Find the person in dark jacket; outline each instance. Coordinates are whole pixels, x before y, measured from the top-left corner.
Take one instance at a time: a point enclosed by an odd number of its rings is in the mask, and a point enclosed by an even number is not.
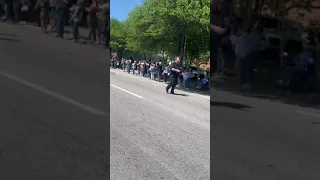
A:
[[[169,85],[166,88],[166,92],[169,93],[169,89],[171,88],[170,94],[174,94],[174,92],[175,88],[178,83],[179,74],[181,73],[180,67],[179,63],[180,65],[180,59],[181,58],[177,57],[175,62],[171,64],[170,68],[169,69],[171,77]]]

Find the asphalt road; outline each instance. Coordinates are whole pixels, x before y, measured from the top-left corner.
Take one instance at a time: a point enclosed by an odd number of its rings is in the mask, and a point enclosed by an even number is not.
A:
[[[176,90],[177,95],[170,95],[165,92],[165,84],[142,77],[131,75],[120,70],[111,69],[110,86],[111,95],[110,97],[111,109],[110,113],[111,123],[111,179],[175,179],[188,180],[201,179],[205,180],[209,179],[210,171],[210,134],[209,97],[184,92]]]
[[[211,159],[212,177],[219,177],[216,179],[249,180],[316,180],[320,179],[320,143],[319,139],[320,135],[320,110],[309,108],[304,108],[279,102],[245,97],[226,92],[212,89],[211,94]]]
[[[111,143],[110,156],[110,179],[209,179],[209,171],[213,179],[224,180],[320,180],[320,118],[320,110],[302,107],[264,100],[244,97],[230,93],[216,90],[211,91],[211,103],[207,97],[177,90],[178,95],[165,94],[164,84],[127,74],[118,70],[109,70],[108,51],[59,39],[40,33],[39,29],[32,27],[0,24],[0,179],[56,179],[67,180],[108,179],[109,155],[109,138]]]
[[[110,96],[109,92],[110,86],[109,79],[108,50],[94,48],[87,45],[75,44],[70,41],[54,38],[46,34],[41,34],[39,28],[30,26],[10,25],[0,23],[0,160],[0,179],[6,180],[17,179],[36,180],[51,179],[68,180],[109,179],[109,141],[110,137],[109,126]]]

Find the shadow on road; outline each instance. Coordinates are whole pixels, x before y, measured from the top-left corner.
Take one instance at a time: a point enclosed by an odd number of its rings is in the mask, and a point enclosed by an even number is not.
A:
[[[184,96],[190,96],[186,94],[177,93],[175,93],[171,95]]]
[[[0,33],[1,36],[6,36],[13,37],[17,37],[17,35],[15,34],[4,33]]]
[[[252,109],[252,107],[245,105],[237,103],[225,102],[210,101],[210,106],[223,107],[234,109],[239,110],[245,110]]]
[[[320,108],[320,98],[317,96],[313,96],[312,98],[308,99],[308,95],[304,93],[297,93],[293,94],[289,97],[286,92],[278,89],[275,86],[275,80],[265,79],[261,79],[260,77],[260,82],[255,82],[254,87],[252,90],[248,91],[243,91],[237,84],[234,79],[230,78],[224,82],[212,82],[211,84],[211,88],[218,89],[218,90],[230,92],[234,94],[246,97],[269,100],[269,101],[278,102],[286,104],[295,105],[302,107]]]
[[[20,40],[18,39],[5,38],[1,38],[0,36],[0,40],[8,41],[13,42],[20,42]]]

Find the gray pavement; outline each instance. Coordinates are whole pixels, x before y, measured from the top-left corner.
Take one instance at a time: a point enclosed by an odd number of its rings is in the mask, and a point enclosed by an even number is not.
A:
[[[53,38],[28,26],[0,24],[0,150],[0,178],[5,180],[18,179],[34,180],[39,179],[86,180],[91,179],[109,179],[109,113],[110,106],[109,83],[109,76],[108,51],[101,49],[79,44],[75,44],[69,41]]]
[[[204,179],[209,179],[210,165],[210,128],[209,105],[209,97],[199,95],[176,90],[177,95],[170,95],[165,92],[165,84],[160,82],[150,80],[142,77],[131,75],[120,70],[111,69],[110,87],[111,94],[110,98],[111,106],[110,116],[111,120],[111,179],[179,179],[183,180]]]
[[[215,90],[211,91],[211,103],[208,97],[177,90],[178,95],[165,94],[165,84],[128,74],[118,70],[109,70],[108,51],[81,44],[75,44],[67,40],[56,39],[28,26],[15,26],[0,23],[0,179],[57,179],[61,180],[82,179],[108,179],[109,155],[109,138],[110,140],[110,179],[192,179],[209,179],[209,172],[214,180],[320,180],[320,140],[320,109],[306,108],[253,98],[244,97],[227,92]]]
[[[212,89],[211,94],[211,161],[216,163],[211,164],[212,172],[211,170],[212,177],[218,176],[222,179],[249,180],[315,180],[320,179],[320,143],[319,139],[320,135],[320,110],[310,108],[306,108],[253,98],[244,97],[227,92]]]

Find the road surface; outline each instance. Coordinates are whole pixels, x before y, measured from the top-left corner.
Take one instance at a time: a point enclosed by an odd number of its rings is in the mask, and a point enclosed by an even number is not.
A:
[[[106,50],[91,47],[87,45],[75,44],[69,41],[54,38],[48,35],[40,33],[39,29],[34,27],[0,24],[0,51],[1,55],[0,64],[0,81],[1,85],[0,92],[0,120],[0,175],[5,179],[108,179],[109,155],[109,143],[111,139],[110,160],[111,166],[110,179],[209,179],[210,160],[209,143],[210,138],[209,97],[190,94],[173,96],[165,93],[164,84],[147,80],[138,77],[130,78],[127,74],[120,71],[109,70]],[[111,138],[109,134],[109,122],[111,126]]]
[[[316,180],[320,179],[320,143],[319,139],[320,135],[320,110],[309,108],[304,108],[266,100],[244,97],[227,92],[216,90],[211,90],[211,159],[212,177],[220,177],[216,179],[249,180]]]
[[[110,113],[111,123],[111,179],[168,179],[195,180],[193,179],[205,180],[209,179],[210,171],[210,115],[209,95],[208,97],[176,90],[177,95],[170,95],[165,92],[165,84],[145,78],[128,74],[119,70],[110,69],[111,94],[110,99],[111,109]]]
[[[49,36],[32,27],[0,24],[0,179],[56,179],[67,180],[108,179],[109,155],[109,138],[110,140],[110,175],[111,179],[199,179],[208,180],[210,171],[212,179],[226,180],[320,180],[320,140],[320,111],[316,109],[306,108],[258,99],[244,97],[230,93],[216,90],[211,91],[211,103],[206,96],[177,91],[181,95],[170,95],[165,93],[165,84],[126,74],[118,70],[109,70],[106,50],[74,43]]]
[[[46,34],[42,34],[39,28],[30,26],[10,25],[0,23],[0,160],[0,179],[8,180],[15,179],[37,180],[48,179],[71,180],[108,179],[109,173],[109,114],[110,108],[109,79],[108,50],[94,48],[87,45],[75,44],[70,41],[54,38]]]

